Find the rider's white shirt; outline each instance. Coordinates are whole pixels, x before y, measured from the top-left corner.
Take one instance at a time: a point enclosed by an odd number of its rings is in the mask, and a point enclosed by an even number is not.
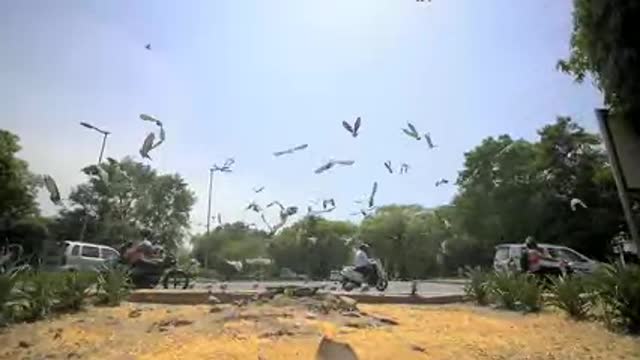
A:
[[[361,250],[357,250],[355,254],[355,258],[354,265],[355,267],[368,266],[370,263],[368,257],[365,252]]]

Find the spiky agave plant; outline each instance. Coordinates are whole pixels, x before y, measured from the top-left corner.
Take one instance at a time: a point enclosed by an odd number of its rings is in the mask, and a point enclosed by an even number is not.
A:
[[[100,272],[97,279],[98,291],[97,295],[99,304],[111,306],[117,306],[127,297],[131,289],[129,269],[122,265],[118,264],[114,264],[103,268]]]

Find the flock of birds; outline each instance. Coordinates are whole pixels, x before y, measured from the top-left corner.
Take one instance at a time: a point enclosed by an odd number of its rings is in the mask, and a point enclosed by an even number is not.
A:
[[[264,207],[252,200],[246,207],[245,211],[252,211],[259,214],[264,224],[269,230],[269,234],[273,235],[286,224],[288,219],[299,212],[299,208],[295,206],[285,206],[277,201],[273,201]],[[153,123],[158,127],[158,141],[154,132],[149,132],[145,138],[139,151],[140,157],[153,161],[149,153],[165,142],[166,135],[162,122],[152,115],[140,114],[141,120]],[[352,216],[361,215],[365,218],[369,218],[377,208],[375,201],[375,197],[378,190],[378,183],[374,181],[368,199],[358,200],[354,202],[362,206],[358,212],[351,213]],[[419,132],[413,123],[408,122],[406,128],[402,128],[402,132],[415,141],[420,141],[424,139],[429,149],[433,150],[438,147],[433,141],[430,132]],[[307,208],[307,215],[318,215],[331,212],[336,209],[336,201],[332,198],[313,201]],[[50,200],[57,205],[61,205],[61,197],[57,184],[50,175],[42,175],[42,183],[49,193]],[[355,164],[354,160],[340,160],[332,159],[314,170],[314,173],[319,174],[326,172],[337,166],[351,166]],[[361,117],[357,117],[352,124],[346,121],[341,122],[343,127],[353,138],[358,137],[362,122]],[[280,157],[286,155],[292,155],[308,148],[309,144],[301,144],[294,147],[274,152],[274,157]],[[275,224],[269,223],[265,216],[265,209],[278,206],[279,214],[279,222]],[[233,158],[226,160],[222,166],[215,165],[211,170],[226,173],[230,173],[235,162]],[[578,207],[587,208],[586,204],[578,198],[571,198],[570,203],[571,211],[576,211]],[[108,181],[108,174],[99,166],[94,166],[95,172],[89,175],[96,175],[104,181]],[[398,174],[407,174],[410,168],[409,164],[402,162],[397,170]],[[385,161],[383,165],[391,175],[396,171],[390,161]],[[449,184],[449,179],[442,178],[435,182],[436,187]],[[513,144],[509,144],[499,151],[498,156],[510,150]],[[255,194],[262,192],[266,187],[260,186],[252,189]],[[215,219],[218,223],[222,224],[221,214],[218,213]],[[151,52],[151,44],[147,44],[145,48]],[[249,227],[255,227],[256,223],[250,223]],[[109,162],[118,162],[108,157]],[[446,225],[450,226],[447,220],[443,219]]]

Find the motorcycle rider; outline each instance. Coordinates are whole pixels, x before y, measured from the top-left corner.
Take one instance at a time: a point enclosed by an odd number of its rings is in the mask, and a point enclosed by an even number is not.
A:
[[[365,281],[363,282],[368,283],[371,277],[375,276],[377,271],[374,264],[372,262],[369,257],[369,245],[363,242],[356,251],[354,259],[354,270],[362,274]]]

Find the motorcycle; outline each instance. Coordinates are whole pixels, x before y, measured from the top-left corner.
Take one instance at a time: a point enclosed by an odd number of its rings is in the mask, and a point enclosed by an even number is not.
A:
[[[176,259],[172,255],[168,255],[159,261],[152,261],[140,262],[130,266],[126,264],[126,262],[123,258],[119,259],[118,263],[129,266],[130,280],[134,288],[153,288],[160,284],[166,289],[172,288],[175,289],[187,289],[189,285],[191,276],[185,271],[178,268]]]
[[[385,291],[388,286],[388,280],[387,275],[379,259],[370,261],[374,265],[375,273],[369,276],[366,280],[363,274],[355,270],[355,267],[351,266],[344,267],[340,274],[342,289],[346,291],[350,291],[360,286],[364,283],[370,286],[374,286],[379,291]]]

